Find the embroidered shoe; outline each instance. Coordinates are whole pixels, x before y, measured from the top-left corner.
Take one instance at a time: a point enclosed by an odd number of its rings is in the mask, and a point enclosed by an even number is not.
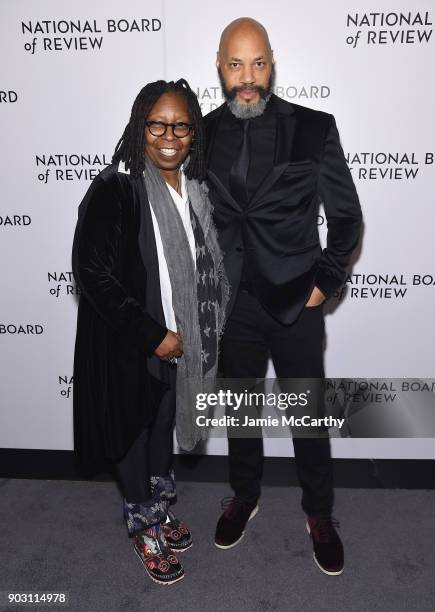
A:
[[[335,519],[331,517],[325,518],[308,517],[306,525],[307,530],[311,537],[313,544],[313,557],[315,562],[321,571],[328,575],[339,575],[343,572],[344,566],[344,555],[343,546],[336,530],[340,523]]]
[[[168,546],[172,551],[179,552],[183,552],[190,548],[193,542],[191,534],[188,528],[183,522],[176,518],[172,511],[168,509],[168,512],[166,522],[161,524],[161,528]]]
[[[160,584],[169,585],[174,583],[184,578],[184,569],[173,552],[169,548],[159,524],[137,533],[134,536],[134,550],[141,560],[148,574],[153,581]]]
[[[247,522],[253,518],[257,514],[258,510],[257,501],[251,502],[247,502],[237,497],[227,497],[222,500],[222,507],[224,511],[218,521],[215,534],[215,545],[221,549],[228,549],[233,547],[238,544],[244,535]]]

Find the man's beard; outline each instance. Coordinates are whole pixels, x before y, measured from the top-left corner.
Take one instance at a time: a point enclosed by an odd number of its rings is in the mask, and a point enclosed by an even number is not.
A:
[[[223,93],[230,111],[239,119],[250,119],[262,115],[273,90],[275,78],[275,69],[273,63],[268,84],[266,88],[261,86],[253,85],[247,85],[235,87],[229,89],[227,88],[220,68],[218,69],[218,73]],[[255,103],[240,104],[236,98],[238,92],[243,90],[256,91],[259,95],[259,100]]]

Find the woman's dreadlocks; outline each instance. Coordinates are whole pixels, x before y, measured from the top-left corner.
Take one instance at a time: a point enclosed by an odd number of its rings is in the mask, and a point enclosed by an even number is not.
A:
[[[123,161],[127,170],[134,176],[142,175],[145,165],[145,123],[149,113],[156,102],[164,93],[175,93],[182,96],[186,99],[189,113],[194,132],[194,144],[190,150],[189,162],[185,170],[186,178],[203,180],[205,173],[205,137],[201,110],[196,96],[184,79],[168,82],[161,80],[147,84],[139,93],[134,102],[130,118],[122,136],[117,144],[111,162]]]

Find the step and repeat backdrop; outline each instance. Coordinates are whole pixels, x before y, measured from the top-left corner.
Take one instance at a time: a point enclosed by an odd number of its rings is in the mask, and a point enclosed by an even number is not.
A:
[[[309,0],[303,2],[249,0],[210,2],[195,0],[127,0],[123,2],[87,0],[2,0],[0,7],[0,117],[1,135],[0,268],[1,272],[0,313],[0,448],[72,449],[72,371],[78,292],[71,270],[71,248],[79,204],[91,181],[108,163],[129,116],[133,99],[145,83],[158,79],[186,78],[197,93],[204,115],[224,102],[214,64],[221,30],[234,18],[249,15],[266,25],[275,54],[277,74],[275,93],[288,101],[335,114],[342,144],[361,199],[364,217],[363,241],[344,285],[327,308],[326,375],[339,378],[404,378],[416,380],[434,377],[435,262],[433,240],[435,216],[435,89],[433,74],[435,9],[432,2],[408,0],[379,1]],[[377,439],[333,439],[335,457],[412,458],[435,458],[433,439]],[[293,455],[290,440],[267,440],[266,453],[277,456]],[[226,454],[226,440],[213,438],[203,452]],[[325,220],[321,209],[318,220],[321,239],[325,241]]]

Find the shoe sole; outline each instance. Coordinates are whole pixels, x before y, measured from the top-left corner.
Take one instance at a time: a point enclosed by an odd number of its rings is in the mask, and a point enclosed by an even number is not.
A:
[[[313,559],[315,563],[320,570],[327,575],[334,576],[340,575],[344,572],[344,568],[338,571],[333,572],[331,571],[326,570],[325,568],[321,566],[316,557],[314,551],[313,554]],[[308,522],[306,524],[306,528],[309,535],[311,535],[311,533]]]
[[[243,538],[245,534],[245,530],[244,530],[241,535],[236,541],[229,545],[222,545],[215,542],[214,541],[215,546],[222,550],[227,550],[232,548],[239,544],[240,542]],[[255,517],[258,512],[259,508],[258,504],[253,510],[250,515],[247,522],[248,522],[253,518]]]
[[[145,570],[150,579],[157,584],[162,585],[171,585],[183,579],[184,577],[184,572],[182,575],[175,579],[171,581],[160,581],[153,577],[149,572],[143,560],[138,551],[137,551],[135,547],[134,550],[136,554],[141,562],[142,566]]]
[[[186,551],[191,548],[192,548],[193,544],[193,542],[187,546],[183,548],[171,548],[169,545],[170,550],[173,552],[179,552],[181,553]]]

